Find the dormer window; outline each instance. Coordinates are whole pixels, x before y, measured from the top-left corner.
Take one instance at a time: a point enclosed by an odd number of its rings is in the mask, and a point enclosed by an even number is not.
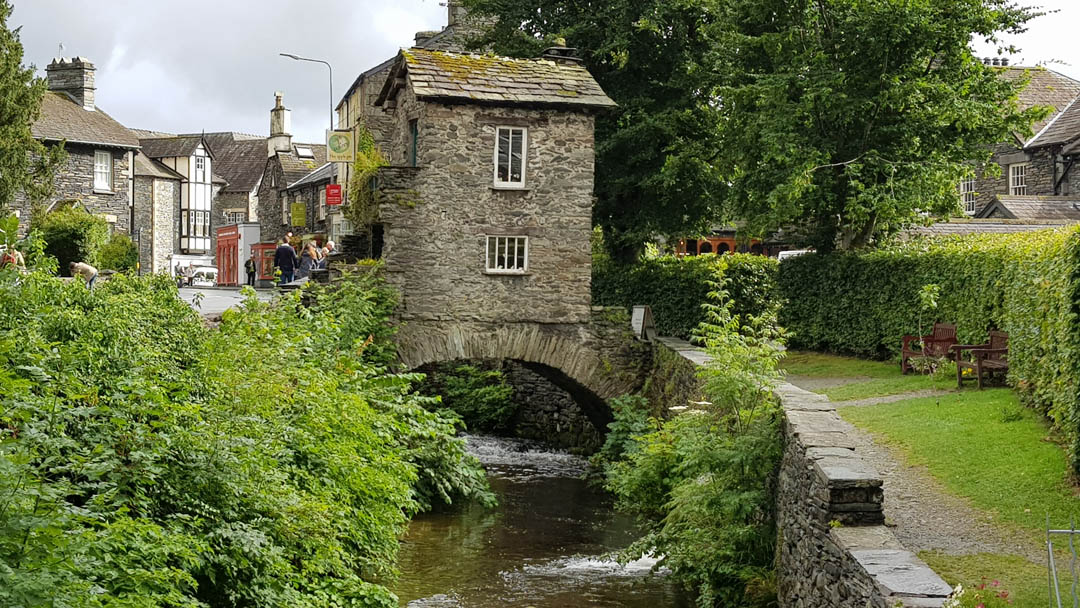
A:
[[[527,129],[522,127],[497,127],[494,160],[494,187],[499,188],[525,188],[525,169],[527,161]]]
[[[308,147],[302,147],[298,146],[296,149],[297,156],[302,159],[306,159],[313,160],[315,157],[314,153],[312,149]]]

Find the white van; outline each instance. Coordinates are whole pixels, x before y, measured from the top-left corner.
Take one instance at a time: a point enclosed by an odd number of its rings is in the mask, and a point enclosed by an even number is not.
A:
[[[218,268],[210,266],[196,266],[190,280],[191,287],[215,287],[217,283]]]

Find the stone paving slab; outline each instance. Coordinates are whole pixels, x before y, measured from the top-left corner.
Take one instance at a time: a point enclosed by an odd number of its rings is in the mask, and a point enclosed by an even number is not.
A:
[[[953,591],[927,564],[910,551],[894,549],[863,549],[851,551],[851,555],[874,577],[885,595],[916,597],[945,597]]]

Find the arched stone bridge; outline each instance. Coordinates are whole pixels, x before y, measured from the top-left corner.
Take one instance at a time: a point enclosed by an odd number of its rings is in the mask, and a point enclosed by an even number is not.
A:
[[[570,324],[454,322],[410,321],[402,325],[397,336],[399,358],[403,367],[412,370],[429,364],[461,360],[497,359],[518,361],[546,378],[573,396],[591,422],[602,432],[613,418],[606,400],[639,391],[649,375],[652,363],[652,347],[635,340],[631,332],[629,316],[624,309],[593,307],[590,323]]]

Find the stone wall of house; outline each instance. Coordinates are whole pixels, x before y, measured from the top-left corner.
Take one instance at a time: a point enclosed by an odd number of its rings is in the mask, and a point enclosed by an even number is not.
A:
[[[992,177],[984,167],[976,172],[976,212],[980,211],[991,203],[998,195],[1009,195],[1009,166],[1016,163],[1029,163],[1026,171],[1027,195],[1050,196],[1055,195],[1054,189],[1056,153],[1052,148],[1039,148],[1027,151],[1022,150],[1011,144],[1004,143],[994,146],[992,162],[1000,168],[1000,175]],[[1059,195],[1067,195],[1080,192],[1080,170],[1074,168],[1063,182]],[[1064,166],[1058,166],[1058,176],[1064,171]]]
[[[131,176],[129,152],[108,148],[113,157],[112,192],[94,191],[93,182],[95,148],[71,144],[66,147],[67,161],[55,171],[55,194],[44,203],[48,207],[59,201],[76,201],[91,213],[106,217],[116,231],[131,234],[130,182]],[[30,214],[30,202],[23,193],[17,193],[12,207],[19,212],[21,229],[25,230]]]
[[[180,203],[180,184],[178,180],[160,179],[147,176],[137,176],[135,182],[135,230],[142,236],[138,244],[141,270],[144,273],[169,273],[171,269],[171,256],[178,251],[180,230],[178,210]]]
[[[418,120],[419,136],[418,166],[404,195],[380,205],[380,218],[385,227],[384,259],[390,280],[403,294],[402,318],[409,320],[462,320],[496,322],[580,323],[589,319],[591,270],[590,244],[594,162],[593,116],[584,113],[419,103],[407,88],[399,97],[391,146],[394,159],[407,157],[410,120]],[[529,127],[525,190],[500,190],[493,188],[493,155],[497,126],[522,126]],[[528,273],[521,275],[486,274],[486,235],[529,237]],[[394,189],[390,174],[380,175],[380,184]]]
[[[322,199],[320,193],[324,191],[328,182],[324,182],[314,185],[308,185],[286,191],[289,200],[294,202],[298,196],[306,205],[306,225],[303,230],[305,234],[327,235],[329,229],[327,212],[320,220],[319,212]]]
[[[274,242],[282,238],[292,228],[283,222],[281,207],[281,198],[284,194],[284,176],[280,163],[276,157],[269,157],[258,193],[258,213],[262,242]]]

